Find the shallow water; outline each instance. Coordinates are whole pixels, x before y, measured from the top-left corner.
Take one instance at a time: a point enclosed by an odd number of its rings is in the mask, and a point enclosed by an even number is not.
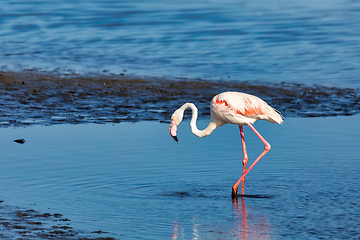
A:
[[[36,126],[23,128],[0,128],[1,155],[0,188],[2,204],[32,208],[36,211],[58,213],[71,220],[71,226],[84,232],[103,231],[109,236],[121,239],[236,239],[304,239],[317,238],[356,239],[360,237],[359,170],[359,116],[346,117],[310,118],[288,118],[282,126],[259,121],[254,125],[272,145],[272,149],[247,176],[245,193],[250,196],[235,201],[231,200],[231,186],[240,177],[242,153],[238,128],[231,124],[218,129],[210,136],[200,140],[190,133],[187,121],[178,127],[179,144],[175,143],[168,134],[168,125],[155,122],[105,124]],[[249,129],[245,127],[245,133],[250,161],[262,152],[263,145]],[[21,138],[27,140],[23,145],[12,141]],[[199,121],[199,128],[206,127],[207,121]]]
[[[283,81],[295,83],[320,84],[353,87],[359,88],[360,62],[359,48],[360,26],[359,16],[360,8],[359,1],[342,0],[320,1],[284,1],[280,0],[268,1],[208,0],[172,2],[162,0],[146,1],[101,1],[97,0],[81,1],[48,1],[44,0],[26,1],[2,0],[0,4],[0,65],[3,70],[20,70],[30,68],[63,72],[92,72],[133,73],[139,75],[148,75],[213,79],[248,81],[259,80],[267,82],[279,82]]]

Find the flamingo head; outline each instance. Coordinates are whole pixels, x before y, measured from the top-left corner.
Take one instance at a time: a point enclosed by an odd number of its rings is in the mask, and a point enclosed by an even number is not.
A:
[[[183,119],[183,112],[185,112],[180,110],[180,108],[173,113],[173,114],[171,118],[171,123],[169,128],[169,132],[170,134],[176,142],[178,142],[177,133],[177,127],[181,122]]]

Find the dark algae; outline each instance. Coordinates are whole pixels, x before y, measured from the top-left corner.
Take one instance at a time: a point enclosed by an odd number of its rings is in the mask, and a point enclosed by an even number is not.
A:
[[[249,93],[260,97],[277,109],[286,117],[321,117],[347,115],[353,115],[360,112],[360,93],[358,89],[321,86],[311,86],[303,84],[282,83],[211,81],[178,78],[170,79],[150,77],[142,77],[118,75],[96,75],[92,76],[68,75],[61,75],[57,73],[45,73],[33,71],[25,72],[0,72],[0,126],[19,126],[37,124],[43,124],[48,125],[66,123],[76,124],[81,123],[111,123],[145,121],[168,121],[173,111],[186,102],[194,102],[199,109],[199,118],[207,118],[209,114],[209,103],[213,96],[224,91],[237,91]]]
[[[102,235],[109,233],[98,230],[91,233],[86,233],[82,231],[76,230],[71,227],[70,220],[62,216],[61,214],[41,213],[32,209],[20,209],[5,205],[0,204],[0,211],[1,215],[0,220],[0,228],[7,231],[1,231],[0,236],[1,239],[86,239],[90,240],[99,239],[116,239]],[[96,237],[94,237],[94,233],[96,233]]]

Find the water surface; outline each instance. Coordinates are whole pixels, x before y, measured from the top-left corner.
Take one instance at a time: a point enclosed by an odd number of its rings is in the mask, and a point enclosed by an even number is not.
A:
[[[21,70],[29,68],[52,71],[84,73],[91,72],[133,73],[139,75],[147,75],[196,78],[248,81],[259,80],[267,82],[290,82],[336,86],[359,87],[360,63],[359,45],[360,23],[359,19],[360,7],[359,1],[342,0],[320,1],[283,1],[279,0],[267,1],[208,0],[172,2],[162,0],[148,1],[141,0],[135,1],[73,1],[69,0],[59,1],[23,1],[3,0],[0,4],[0,65],[3,70]]]
[[[168,134],[168,124],[153,122],[106,124],[36,126],[24,128],[0,128],[1,151],[0,188],[2,204],[32,208],[36,211],[58,213],[69,219],[72,227],[85,232],[102,231],[117,239],[232,239],[236,238],[251,239],[299,239],[320,238],[357,239],[360,235],[359,223],[360,219],[359,190],[359,116],[347,117],[309,118],[288,118],[283,125],[276,125],[265,122],[258,122],[254,125],[272,145],[272,149],[255,167],[247,177],[245,193],[250,196],[233,201],[231,197],[231,187],[241,175],[242,152],[238,128],[233,125],[227,125],[218,129],[208,137],[200,139],[192,135],[186,120],[178,129],[179,143],[175,143]],[[250,161],[263,151],[263,145],[249,129],[245,127],[245,133]],[[18,144],[12,141],[19,138],[25,138],[25,144]],[[199,128],[206,127],[207,121],[199,121]]]

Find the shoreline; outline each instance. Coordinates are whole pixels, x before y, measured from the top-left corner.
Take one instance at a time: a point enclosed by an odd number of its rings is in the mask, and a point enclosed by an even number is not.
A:
[[[209,117],[209,104],[213,96],[224,91],[241,91],[259,96],[281,112],[284,117],[319,117],[353,115],[360,113],[360,90],[356,89],[319,86],[310,86],[303,84],[251,82],[227,81],[209,81],[198,79],[190,79],[145,77],[129,76],[124,74],[116,75],[68,75],[28,70],[21,72],[8,72],[0,71],[0,127],[36,125],[47,125],[68,123],[72,124],[91,123],[110,123],[148,121],[168,122],[173,111],[186,102],[193,102],[199,109],[199,119]]]

